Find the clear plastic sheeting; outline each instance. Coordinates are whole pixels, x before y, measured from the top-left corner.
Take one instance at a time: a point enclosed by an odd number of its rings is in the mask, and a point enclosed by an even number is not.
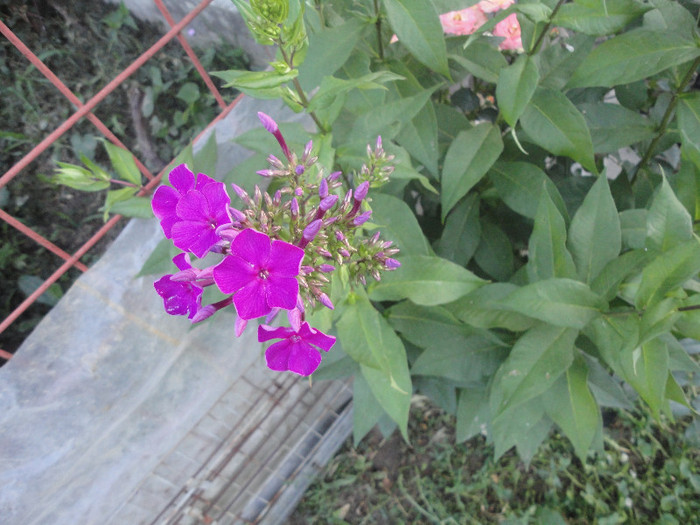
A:
[[[101,260],[78,280],[28,338],[12,360],[0,370],[0,524],[60,524],[220,523],[280,522],[290,512],[317,466],[327,460],[350,431],[350,389],[342,382],[317,382],[313,387],[296,376],[266,370],[261,348],[252,326],[238,340],[233,333],[234,316],[224,310],[204,324],[192,327],[185,317],[169,317],[153,287],[154,276],[134,277],[163,235],[156,220],[132,220]],[[255,114],[261,110],[281,121],[297,119],[278,102],[244,99],[215,129],[219,153],[219,175],[249,154],[229,139],[260,124]]]

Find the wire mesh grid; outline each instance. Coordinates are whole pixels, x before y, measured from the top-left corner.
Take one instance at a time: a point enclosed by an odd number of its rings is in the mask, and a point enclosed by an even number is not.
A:
[[[173,39],[177,39],[217,102],[220,113],[207,128],[230,112],[238,101],[240,97],[227,104],[208,75],[195,53],[181,32],[189,23],[211,4],[213,0],[203,0],[198,4],[177,23],[161,0],[153,1],[171,28],[163,36],[88,100],[83,103],[60,79],[1,19],[0,32],[75,108],[75,112],[42,140],[0,177],[0,189],[8,185],[17,177],[28,174],[30,164],[80,121],[87,118],[104,137],[115,145],[127,149],[119,138],[92,112],[100,103]],[[115,215],[96,231],[85,243],[71,254],[4,210],[0,208],[0,220],[21,233],[43,248],[59,257],[64,262],[0,322],[0,335],[9,327],[56,282],[73,267],[84,273],[88,268],[80,259],[122,219],[121,215]],[[160,181],[163,171],[157,174],[151,173],[137,155],[130,152],[143,175],[148,180],[143,192],[150,192]],[[2,347],[0,342],[0,365],[12,357],[12,353]]]

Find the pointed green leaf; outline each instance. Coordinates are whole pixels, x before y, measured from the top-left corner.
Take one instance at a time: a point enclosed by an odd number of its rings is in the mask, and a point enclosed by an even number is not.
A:
[[[415,215],[404,201],[392,196],[384,194],[373,194],[372,199],[372,223],[377,225],[381,229],[382,237],[394,242],[401,251],[401,255],[431,255],[432,251],[418,223]]]
[[[628,109],[618,104],[598,102],[580,104],[578,107],[585,119],[591,134],[595,153],[613,153],[624,147],[631,145],[635,143],[653,138],[656,132],[654,124],[637,112]]]
[[[700,242],[695,236],[693,239],[678,245],[656,257],[651,263],[646,266],[642,273],[642,278],[635,299],[635,305],[639,308],[645,308],[663,299],[671,291],[681,286],[700,271]]]
[[[621,381],[612,375],[593,357],[584,353],[580,354],[585,358],[589,373],[587,378],[590,389],[598,404],[605,407],[620,408],[629,410],[634,407],[621,385]]]
[[[495,408],[498,413],[526,402],[535,397],[548,391],[559,377],[570,367],[574,357],[574,342],[579,331],[571,328],[557,327],[543,324],[529,330],[517,341],[508,357],[499,369],[494,380],[500,385],[502,396]]]
[[[553,20],[554,24],[587,34],[597,36],[605,36],[619,32],[630,23],[651,9],[651,6],[641,4],[634,0],[577,0],[573,2],[562,5]]]
[[[501,306],[500,301],[519,288],[515,285],[508,283],[493,283],[482,287],[453,303],[447,306],[454,315],[464,322],[472,326],[482,328],[504,328],[515,332],[527,330],[538,322],[529,317],[509,310]]]
[[[368,383],[364,376],[360,372],[353,377],[353,440],[356,446],[364,437],[378,422],[382,416],[386,414],[382,407],[374,396]]]
[[[516,405],[504,411],[493,419],[490,429],[494,445],[494,455],[495,461],[515,445],[521,460],[527,464],[533,457],[537,449],[551,431],[552,421],[546,416],[541,398],[535,398],[525,403]]]
[[[475,329],[465,324],[452,315],[447,308],[440,306],[427,307],[414,304],[410,301],[403,301],[388,309],[385,313],[388,321],[396,331],[401,333],[402,337],[418,347],[425,349],[433,347],[458,347],[464,343],[465,339],[477,333]]]
[[[408,256],[400,258],[401,267],[395,271],[383,273],[381,281],[372,284],[368,287],[370,298],[375,301],[409,299],[417,304],[428,306],[447,303],[456,300],[486,283],[468,270],[445,259],[434,256]]]
[[[650,30],[645,28],[640,28],[622,34],[604,42],[592,51],[575,71],[567,85],[568,89],[595,86],[612,87],[616,85],[629,83],[649,77],[673,66],[692,60],[700,55],[700,47],[688,36],[675,32]]]
[[[350,56],[358,43],[363,32],[368,26],[367,22],[356,16],[341,25],[325,28],[309,36],[309,47],[303,62],[299,68],[299,80],[304,90],[310,90],[319,85],[324,79],[337,71]]]
[[[473,193],[460,201],[453,209],[447,217],[442,235],[435,248],[438,255],[465,267],[478,247],[481,234],[481,226],[479,220],[479,206],[480,200],[478,194]]]
[[[566,206],[556,187],[547,174],[534,164],[527,162],[510,162],[498,161],[489,171],[489,178],[493,183],[499,195],[509,208],[529,218],[534,218],[537,211],[540,198],[544,187],[561,214],[568,220]]]
[[[661,340],[657,338],[631,350],[625,350],[620,357],[623,377],[637,392],[650,408],[655,418],[658,419],[667,402],[665,398],[667,380],[669,371],[668,364],[669,358],[667,346]]]
[[[110,161],[118,176],[121,180],[129,182],[137,186],[141,186],[141,174],[132,155],[128,151],[105,140],[103,142],[109,156]]]
[[[593,156],[593,145],[590,133],[583,116],[576,107],[561,91],[549,89],[538,88],[522,114],[520,121],[523,128],[530,140],[556,155],[567,156],[580,163],[586,169],[597,174],[597,170]]]
[[[617,374],[622,375],[622,368],[620,357],[624,351],[630,351],[638,346],[639,328],[639,318],[632,313],[628,315],[615,315],[601,316],[593,320],[585,329],[585,334],[596,346],[601,357]]]
[[[567,245],[572,255],[578,271],[579,278],[586,283],[591,283],[609,261],[617,257],[621,249],[621,232],[619,216],[605,176],[601,176],[592,187],[572,219],[568,234]]]
[[[445,158],[442,174],[442,216],[443,222],[449,212],[460,199],[480,180],[499,157],[503,149],[503,145],[499,128],[489,123],[482,123],[470,129],[460,132],[450,146]]]
[[[487,220],[483,220],[481,225],[482,231],[480,242],[474,255],[474,260],[480,268],[490,276],[500,281],[508,281],[512,275],[514,270],[514,265],[513,246],[509,238],[503,230],[498,226]]]
[[[677,115],[678,125],[684,152],[697,168],[700,168],[700,92],[694,91],[680,96],[677,108]]]
[[[448,55],[448,58],[456,62],[474,76],[490,83],[494,83],[498,82],[499,72],[508,65],[508,63],[502,53],[495,48],[492,44],[482,39],[478,39],[470,44],[466,49],[460,50],[459,54],[453,53]]]
[[[356,89],[366,90],[369,89],[387,89],[383,84],[389,82],[402,79],[403,77],[388,71],[380,71],[378,72],[370,73],[357,78],[347,79],[342,79],[331,76],[325,76],[322,81],[320,87],[311,100],[307,109],[308,112],[315,111],[319,109],[323,109],[333,104],[337,97],[351,90]]]
[[[383,0],[389,23],[399,39],[400,43],[406,47],[416,59],[431,69],[449,77],[446,49],[442,27],[435,9],[432,3],[421,0]]]
[[[510,310],[562,327],[582,328],[590,321],[599,315],[606,306],[605,302],[586,285],[578,281],[561,278],[554,278],[533,283],[518,289],[503,299],[498,303],[502,308]]]
[[[566,247],[566,227],[563,218],[542,184],[542,189],[537,212],[535,216],[533,231],[529,240],[527,272],[530,283],[555,277],[570,278],[576,278],[576,269],[572,257]]]
[[[456,418],[456,434],[455,438],[457,443],[463,442],[480,433],[485,432],[490,421],[490,415],[487,391],[483,388],[463,388],[459,390],[459,397]]]
[[[623,249],[642,249],[646,246],[647,218],[648,211],[645,209],[637,209],[623,210],[619,215],[621,230],[621,236]]]
[[[617,294],[619,287],[623,280],[641,271],[645,264],[649,259],[649,255],[647,251],[637,249],[629,251],[608,262],[591,284],[591,290],[610,302]]]
[[[539,72],[531,56],[523,54],[513,64],[500,70],[496,91],[496,97],[499,109],[507,123],[513,128],[534,93],[539,80]]]
[[[661,186],[654,198],[647,214],[646,248],[655,251],[665,252],[678,245],[691,239],[693,235],[693,229],[692,218],[683,205],[678,199],[665,177],[663,177]]]
[[[220,71],[212,72],[213,75],[222,79],[226,82],[225,87],[234,87],[245,92],[248,90],[252,92],[255,90],[276,88],[285,83],[292,80],[298,76],[298,70],[295,69],[285,73],[279,73],[276,71],[256,71],[236,70]]]
[[[584,462],[588,451],[592,443],[598,428],[602,426],[602,419],[598,405],[587,384],[588,368],[582,356],[577,356],[573,363],[562,377],[557,381],[543,398],[546,413],[561,429],[573,444],[576,454]]]

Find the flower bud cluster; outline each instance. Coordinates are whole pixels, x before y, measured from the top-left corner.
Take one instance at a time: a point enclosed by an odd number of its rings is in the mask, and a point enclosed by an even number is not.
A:
[[[266,356],[269,367],[275,370],[290,370],[303,375],[311,374],[321,361],[319,350],[329,351],[335,339],[309,326],[305,321],[306,310],[320,305],[333,309],[329,285],[339,266],[346,266],[349,276],[356,282],[366,284],[368,276],[380,281],[381,272],[395,270],[401,265],[394,257],[399,251],[391,242],[381,240],[379,231],[368,238],[363,234],[371,219],[368,194],[370,187],[385,182],[392,169],[389,163],[393,157],[384,152],[379,138],[374,150],[368,149],[369,162],[358,175],[358,185],[353,189],[344,189],[340,171],[326,175],[313,152],[313,144],[309,141],[301,156],[290,150],[277,124],[267,115],[258,113],[262,124],[277,140],[285,157],[268,156],[269,168],[258,172],[262,177],[278,179],[272,196],[256,185],[252,196],[236,184],[230,186],[241,202],[240,209],[232,206],[225,185],[199,173],[197,177],[184,165],[176,167],[169,175],[172,187],[162,186],[154,193],[153,208],[165,234],[184,252],[173,259],[180,272],[162,277],[154,286],[164,301],[167,313],[188,316],[193,323],[204,320],[225,307],[233,306],[238,314],[235,331],[239,336],[249,320],[266,316],[269,320],[281,310],[286,310],[291,327],[277,330],[261,325],[259,329],[259,341],[279,337],[285,339],[269,347]],[[189,252],[202,259],[208,252],[222,254],[223,260],[201,270],[190,263]],[[203,288],[215,285],[225,298],[202,307]]]

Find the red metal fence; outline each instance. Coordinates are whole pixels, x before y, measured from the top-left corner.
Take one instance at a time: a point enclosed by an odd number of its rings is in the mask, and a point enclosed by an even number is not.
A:
[[[227,104],[204,69],[193,50],[180,32],[213,1],[203,0],[179,22],[175,22],[162,0],[153,0],[171,29],[132,63],[84,103],[19,39],[7,25],[0,20],[0,31],[30,63],[38,69],[75,107],[76,111],[0,177],[0,189],[28,172],[27,167],[41,154],[82,119],[88,119],[106,139],[116,145],[126,149],[120,139],[92,112],[100,103],[169,42],[176,37],[219,105],[219,114],[209,125],[223,118],[236,104],[241,96]],[[70,254],[5,211],[0,208],[0,220],[5,222],[60,258],[64,261],[46,280],[4,319],[0,323],[0,335],[14,322],[54,283],[72,267],[84,272],[88,269],[80,260],[102,237],[120,221],[121,215],[114,216],[95,232],[79,249]],[[152,174],[138,157],[134,155],[135,160],[142,173],[148,180],[145,190],[152,190],[159,182],[163,173]],[[0,347],[0,363],[10,359],[13,354]]]

